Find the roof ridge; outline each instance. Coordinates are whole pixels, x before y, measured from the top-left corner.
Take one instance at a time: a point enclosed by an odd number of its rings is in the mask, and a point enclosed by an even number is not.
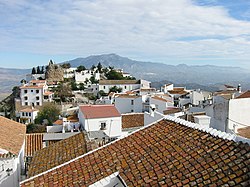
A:
[[[171,115],[167,115],[163,118],[165,119],[176,122],[176,123],[190,127],[194,129],[197,129],[210,134],[217,137],[228,140],[236,142],[240,142],[241,141],[250,145],[250,139],[245,138],[237,135],[225,132],[223,132],[219,130],[209,127],[204,127],[197,123],[193,123],[185,120],[183,119],[178,118],[170,116]]]
[[[139,131],[147,128],[157,123],[163,119],[165,118],[162,118],[146,126],[144,126],[134,131],[133,132],[115,140],[96,149],[90,151],[73,159],[70,160],[60,165],[54,167],[48,170],[33,176],[20,182],[20,184],[27,182],[33,179],[49,172],[57,169],[58,168],[63,167],[63,166],[68,164],[74,161],[84,157],[96,151],[104,148],[110,145],[112,145],[112,144],[125,138],[132,135],[133,134]]]

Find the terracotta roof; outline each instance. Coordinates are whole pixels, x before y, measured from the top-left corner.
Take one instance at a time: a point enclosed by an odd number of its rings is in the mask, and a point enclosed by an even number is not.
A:
[[[100,80],[99,83],[99,85],[114,85],[129,84],[140,84],[140,80]]]
[[[116,117],[120,117],[121,115],[114,105],[83,105],[79,107],[79,108],[83,114],[86,119],[101,118]]]
[[[144,113],[133,113],[131,114],[123,114],[122,117],[122,127],[123,129],[127,128],[140,127],[144,126]]]
[[[167,91],[171,94],[176,94],[183,95],[189,93],[183,89],[186,89],[184,88],[180,87],[182,88],[175,88],[172,90]]]
[[[46,92],[42,95],[50,95],[54,93],[49,91],[47,92]]]
[[[151,98],[154,99],[166,102],[173,102],[171,101],[166,99],[158,96],[155,96]]]
[[[31,162],[30,168],[28,174],[29,176],[33,176],[40,173],[50,169],[54,167],[64,163],[81,155],[82,155],[87,152],[86,149],[86,144],[85,137],[83,133],[79,133],[79,134],[72,136],[68,138],[55,143],[36,152]]]
[[[222,185],[234,186],[237,184],[243,186],[249,186],[250,176],[250,146],[241,142],[237,142],[227,139],[223,139],[209,133],[167,120],[163,120],[137,131],[124,138],[120,139],[79,157],[71,161],[25,181],[21,182],[21,186],[88,186],[116,172],[120,172],[118,173],[128,186],[224,186]]]
[[[166,115],[177,113],[182,111],[180,108],[176,107],[168,107],[167,109],[163,111],[163,114]]]
[[[31,134],[26,134],[25,141],[25,156],[33,156],[35,152],[43,148],[43,139],[44,133],[33,133]]]
[[[56,120],[54,123],[53,121],[53,125],[63,125],[63,120],[61,119]]]
[[[140,91],[148,92],[152,91],[156,91],[156,89],[154,88],[141,88]]]
[[[140,96],[128,94],[119,94],[115,96],[118,98],[139,98]]]
[[[225,85],[227,84],[223,85],[227,88],[231,88],[238,89],[236,87],[229,85]]]
[[[22,147],[25,140],[26,128],[26,126],[25,125],[6,118],[1,116],[0,117],[0,148],[5,150],[11,153],[11,154],[18,155]]]
[[[237,99],[246,98],[250,98],[250,90],[247,91],[243,93],[237,97],[235,98]]]
[[[44,85],[38,85],[40,86],[36,85],[24,85],[26,86],[21,86],[20,89],[40,89],[44,87]]]
[[[29,108],[25,108],[21,110],[19,111],[21,112],[31,112],[38,111],[38,109],[27,107]]]
[[[250,139],[250,126],[242,128],[240,128],[238,129],[238,133],[237,134],[243,137]]]
[[[32,81],[28,81],[31,83],[46,83],[46,80],[30,80]]]

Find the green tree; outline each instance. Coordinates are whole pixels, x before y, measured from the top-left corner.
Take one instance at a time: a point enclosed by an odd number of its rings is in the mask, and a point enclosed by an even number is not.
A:
[[[60,98],[61,101],[64,102],[65,102],[67,98],[72,97],[73,94],[72,93],[71,85],[68,83],[59,83],[59,84],[55,91],[55,95]]]
[[[122,74],[123,73],[118,72],[114,70],[111,70],[104,75],[106,76],[108,80],[123,80],[124,78]]]
[[[112,92],[118,92],[118,93],[122,92],[122,88],[119,87],[119,88],[116,86],[114,86],[109,89],[109,93]]]
[[[97,68],[100,74],[101,72],[102,74],[102,64],[99,62],[97,66]]]
[[[71,64],[69,63],[65,63],[60,66],[65,69],[69,69],[71,66]]]
[[[41,74],[42,74],[46,73],[44,71],[44,65],[43,67],[42,65]]]
[[[71,81],[71,89],[74,90],[78,90],[78,89],[77,85],[75,81]]]
[[[42,107],[38,113],[37,118],[36,116],[35,123],[38,124],[44,124],[45,121],[49,122],[48,123],[48,125],[52,125],[53,122],[59,118],[60,111],[58,107],[55,104],[51,103],[45,103]]]
[[[102,90],[101,89],[98,93],[99,96],[107,96],[107,94]]]
[[[93,70],[97,67],[95,65],[92,65],[91,70]]]
[[[41,74],[41,71],[39,66],[37,66],[37,74]]]
[[[84,84],[83,83],[79,83],[79,90],[84,90],[85,88]]]
[[[32,73],[30,74],[36,74],[36,70],[34,66],[32,69]]]
[[[79,72],[86,70],[85,66],[81,65],[79,66],[78,66],[76,71]]]
[[[92,76],[91,75],[90,80],[92,84],[97,84],[99,81],[94,78],[96,77]]]

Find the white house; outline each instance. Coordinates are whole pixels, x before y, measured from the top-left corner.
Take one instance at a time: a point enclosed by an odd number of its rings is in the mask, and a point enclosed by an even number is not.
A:
[[[106,93],[109,93],[110,88],[114,87],[115,86],[122,89],[122,92],[131,91],[129,90],[134,90],[142,88],[150,88],[150,82],[145,80],[100,80],[99,83],[97,92],[98,91],[102,90]]]
[[[21,101],[21,105],[24,106],[42,106],[44,101],[51,102],[53,97],[53,93],[49,91],[48,92],[48,87],[46,83],[46,80],[31,80],[28,84],[24,84],[24,85],[20,87],[21,91],[20,95]]]
[[[39,111],[39,110],[32,107],[27,107],[29,108],[25,108],[19,111],[19,115],[16,117],[19,117],[19,122],[22,123],[26,124],[33,123],[34,123],[34,121]]]
[[[121,115],[114,105],[81,105],[83,106],[79,106],[79,112],[78,114],[79,122],[83,129],[87,131],[88,132],[98,131],[102,131],[108,136],[111,138],[115,138],[121,136],[122,130],[121,119]]]
[[[0,186],[3,187],[15,187],[19,186],[19,182],[21,181],[21,174],[25,167],[24,164],[24,153],[25,141],[26,127],[25,125],[8,119],[3,117],[0,117],[0,170]]]
[[[168,83],[170,84],[166,84],[162,86],[161,87],[161,92],[166,93],[168,93],[169,90],[173,90],[174,86],[172,83]]]
[[[228,131],[238,133],[238,129],[248,127],[250,126],[249,120],[250,122],[250,117],[249,113],[250,109],[250,91],[247,91],[238,96],[233,99],[229,100],[228,122]]]
[[[80,72],[75,71],[74,73],[75,81],[77,84],[82,83],[83,83],[87,80],[89,81],[92,76],[93,78],[94,76],[95,80],[100,80],[100,74],[96,69],[94,70],[84,70]]]
[[[65,68],[63,69],[64,73],[64,78],[73,78],[75,76],[75,72],[77,69],[78,68],[74,68],[70,67],[72,68]]]
[[[216,129],[226,132],[235,133],[237,133],[239,128],[243,128],[249,126],[250,117],[249,113],[250,109],[250,91],[247,91],[239,95],[240,94],[236,91],[228,90],[230,91],[225,91],[217,93],[213,96],[213,100],[212,104],[205,106],[205,110],[207,115],[211,117],[211,126]]]

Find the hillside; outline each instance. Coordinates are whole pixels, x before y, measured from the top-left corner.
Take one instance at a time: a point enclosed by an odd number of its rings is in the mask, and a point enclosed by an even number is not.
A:
[[[83,65],[89,68],[94,64],[98,64],[98,62],[101,62],[103,66],[113,66],[117,68],[121,68],[125,71],[130,73],[137,78],[146,79],[152,81],[157,81],[168,80],[175,83],[180,84],[185,84],[194,83],[204,85],[209,85],[219,83],[228,83],[233,82],[236,84],[246,82],[250,82],[250,75],[248,71],[244,69],[237,67],[225,67],[208,65],[200,66],[190,66],[183,64],[175,65],[169,65],[161,63],[157,63],[138,61],[134,60],[114,54],[107,54],[103,55],[90,56],[85,58],[79,58],[66,62],[71,64],[72,67],[76,67],[80,65]]]
[[[29,69],[16,69],[0,68],[0,100],[2,99],[12,92],[12,88],[15,86],[19,86],[20,84],[20,80],[24,79],[26,74],[30,73],[32,71]]]

